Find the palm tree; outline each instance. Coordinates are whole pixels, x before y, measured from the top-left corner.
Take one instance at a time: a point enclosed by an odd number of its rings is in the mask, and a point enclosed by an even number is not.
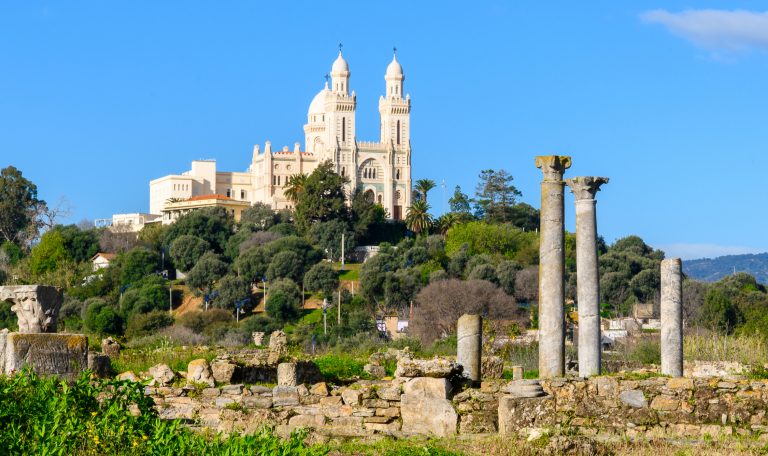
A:
[[[435,188],[436,184],[433,180],[429,179],[421,179],[415,182],[415,190],[421,195],[421,199],[425,202],[427,202],[427,194],[429,190]]]
[[[295,205],[298,201],[300,197],[303,192],[308,178],[307,174],[301,173],[299,174],[295,174],[290,176],[288,180],[287,185],[283,193],[285,197]]]
[[[407,227],[417,235],[428,230],[432,224],[432,217],[429,213],[430,206],[423,199],[418,201],[414,201],[408,209],[405,221]]]
[[[435,221],[439,231],[441,235],[445,236],[447,233],[447,231],[455,225],[461,222],[461,220],[458,214],[453,212],[449,212],[442,215]]]

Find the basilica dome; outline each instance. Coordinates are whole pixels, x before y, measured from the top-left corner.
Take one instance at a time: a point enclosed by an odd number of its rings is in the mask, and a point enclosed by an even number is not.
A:
[[[349,66],[346,60],[345,60],[342,55],[340,51],[337,58],[334,62],[332,66],[332,73],[349,72]]]
[[[317,114],[325,114],[325,100],[326,96],[329,91],[328,87],[326,82],[326,86],[319,92],[315,96],[309,106],[308,115]]]
[[[403,70],[401,64],[397,60],[395,55],[392,61],[387,67],[386,72],[386,76],[389,77],[393,76],[398,77],[403,76]]]

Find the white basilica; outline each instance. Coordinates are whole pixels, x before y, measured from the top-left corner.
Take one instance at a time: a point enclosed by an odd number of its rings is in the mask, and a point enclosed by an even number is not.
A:
[[[340,53],[332,65],[330,87],[326,81],[325,86],[310,102],[304,131],[305,135],[304,151],[297,142],[291,151],[287,146],[274,152],[268,140],[262,151],[257,144],[254,148],[251,164],[246,172],[219,172],[213,159],[193,161],[190,171],[177,175],[170,175],[150,181],[150,214],[162,215],[163,223],[169,223],[188,210],[208,205],[222,205],[238,218],[242,209],[256,202],[268,203],[275,210],[290,208],[291,204],[282,193],[291,175],[299,173],[310,174],[322,161],[331,160],[336,172],[349,178],[348,192],[359,188],[371,200],[383,206],[391,219],[402,219],[411,199],[410,95],[404,95],[404,75],[402,67],[395,57],[387,67],[385,75],[385,95],[379,99],[380,125],[380,137],[378,141],[359,141],[356,135],[356,93],[349,90],[350,72],[348,63]]]

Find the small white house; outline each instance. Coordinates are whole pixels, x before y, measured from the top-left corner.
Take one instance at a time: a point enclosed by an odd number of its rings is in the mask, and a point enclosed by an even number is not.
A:
[[[107,253],[99,252],[92,258],[93,270],[94,272],[109,266],[111,261],[117,256],[111,253]]]

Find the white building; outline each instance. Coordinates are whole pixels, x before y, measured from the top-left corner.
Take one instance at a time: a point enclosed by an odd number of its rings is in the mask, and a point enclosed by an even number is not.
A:
[[[304,151],[298,142],[291,151],[288,147],[273,152],[270,141],[266,142],[263,152],[257,144],[254,148],[250,165],[245,172],[218,172],[215,160],[194,160],[190,170],[181,174],[164,176],[150,182],[150,213],[163,214],[166,205],[205,195],[218,195],[252,204],[258,202],[269,204],[275,210],[290,208],[291,204],[282,194],[291,175],[302,173],[309,174],[322,162],[328,160],[333,164],[335,171],[349,179],[348,192],[359,188],[371,200],[383,206],[392,219],[403,219],[411,198],[410,95],[404,95],[404,75],[402,67],[394,56],[385,73],[385,94],[379,98],[380,128],[380,139],[373,142],[359,141],[356,135],[356,93],[349,88],[351,73],[347,62],[340,51],[330,73],[331,81],[311,100],[304,129]]]

